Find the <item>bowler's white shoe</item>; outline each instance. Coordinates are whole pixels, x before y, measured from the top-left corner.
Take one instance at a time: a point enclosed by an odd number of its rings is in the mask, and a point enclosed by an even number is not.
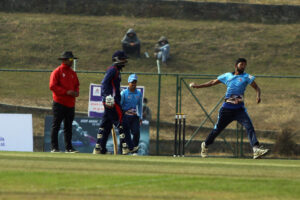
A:
[[[201,147],[201,157],[205,158],[206,157],[208,156],[208,148],[206,146],[205,142],[202,142]]]
[[[261,146],[261,147],[254,148],[253,157],[253,159],[256,159],[261,157],[265,155],[269,152],[269,149],[266,149]]]

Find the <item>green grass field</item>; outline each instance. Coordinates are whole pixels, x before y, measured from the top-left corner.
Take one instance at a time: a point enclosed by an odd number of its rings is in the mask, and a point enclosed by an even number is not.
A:
[[[81,154],[65,154],[0,152],[0,199],[57,199],[128,199],[147,199],[151,200],[168,199],[172,200],[179,199],[223,199],[233,200],[248,199],[260,199],[273,200],[278,199],[293,200],[300,199],[300,160],[279,160],[263,159],[257,160],[247,159],[213,158],[204,159],[193,157],[182,158],[147,156],[143,157]]]

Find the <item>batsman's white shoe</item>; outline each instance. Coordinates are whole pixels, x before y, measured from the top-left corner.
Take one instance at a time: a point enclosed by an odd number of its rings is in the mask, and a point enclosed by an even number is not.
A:
[[[127,155],[133,153],[133,154],[138,152],[139,146],[135,146],[137,147],[133,147],[133,149],[131,150],[128,148],[124,148],[122,149],[122,153],[123,155]]]
[[[269,149],[266,149],[261,146],[262,147],[258,147],[254,149],[253,155],[253,159],[257,159],[260,158],[265,155],[269,152]]]
[[[93,153],[94,154],[101,154],[101,152],[100,148],[94,148]]]
[[[206,146],[205,142],[202,142],[201,147],[201,157],[205,158],[206,157],[208,156],[208,148]]]
[[[131,152],[133,153],[137,153],[139,149],[139,146],[136,146],[136,148],[135,146]]]
[[[122,148],[122,155],[127,155],[132,152],[127,148]]]

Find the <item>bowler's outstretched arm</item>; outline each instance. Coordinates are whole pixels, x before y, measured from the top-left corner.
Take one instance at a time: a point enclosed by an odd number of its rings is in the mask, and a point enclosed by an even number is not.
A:
[[[210,87],[218,84],[222,82],[217,79],[213,79],[215,80],[211,80],[205,83],[198,85],[195,83],[190,83],[190,87],[193,88],[201,88]]]

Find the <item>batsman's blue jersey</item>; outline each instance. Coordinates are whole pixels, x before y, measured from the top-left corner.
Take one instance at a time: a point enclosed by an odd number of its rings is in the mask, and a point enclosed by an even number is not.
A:
[[[226,85],[227,89],[225,96],[225,99],[229,98],[233,98],[238,96],[243,97],[244,95],[244,93],[248,84],[250,84],[254,81],[255,77],[245,73],[238,75],[234,75],[234,73],[229,72],[218,76],[217,80],[218,79],[221,82]],[[237,108],[243,106],[245,105],[243,103],[238,105],[230,105],[224,102],[223,107],[232,108]]]
[[[120,93],[120,89],[121,75],[119,69],[115,66],[113,65],[108,68],[104,77],[101,83],[102,85],[102,91],[101,95],[102,97],[102,101],[105,101],[106,97],[107,96],[111,95],[114,97],[116,104],[120,105],[120,98],[121,100]]]
[[[137,89],[133,92],[131,92],[127,87],[127,89],[122,91],[121,94],[121,104],[122,110],[126,112],[126,111],[130,110],[134,112],[136,112],[140,119],[142,119],[142,104],[143,98],[142,93],[138,90]]]

